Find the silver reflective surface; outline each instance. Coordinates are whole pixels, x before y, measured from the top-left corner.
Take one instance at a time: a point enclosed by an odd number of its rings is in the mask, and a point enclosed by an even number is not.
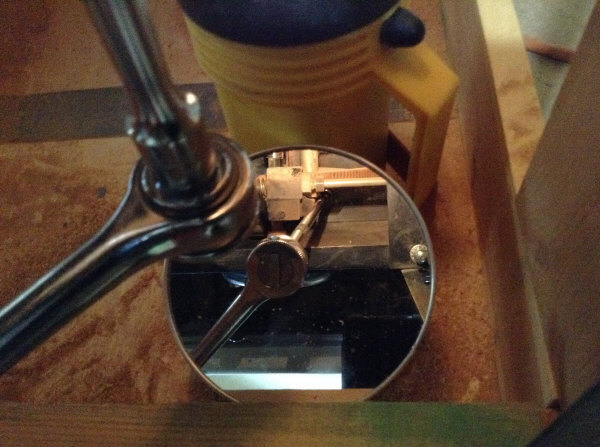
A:
[[[340,151],[326,148],[290,148],[257,154],[252,157],[261,196],[259,217],[249,238],[234,249],[214,257],[188,256],[166,264],[168,299],[172,326],[181,346],[194,369],[232,399],[244,399],[248,390],[331,390],[354,389],[353,398],[366,398],[402,369],[416,347],[425,329],[432,305],[434,270],[431,243],[420,215],[404,191],[380,170]],[[215,331],[220,335],[209,340]]]

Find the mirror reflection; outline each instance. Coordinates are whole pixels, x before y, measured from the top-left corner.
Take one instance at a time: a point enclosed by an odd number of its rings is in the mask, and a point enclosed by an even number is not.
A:
[[[167,286],[172,325],[183,349],[195,369],[227,396],[237,399],[247,390],[362,390],[352,395],[365,398],[400,371],[421,339],[431,308],[433,293],[433,265],[428,235],[418,211],[402,189],[379,170],[339,151],[325,148],[291,149],[259,153],[252,157],[260,196],[260,210],[254,230],[247,240],[233,250],[208,259],[191,256],[167,263]]]

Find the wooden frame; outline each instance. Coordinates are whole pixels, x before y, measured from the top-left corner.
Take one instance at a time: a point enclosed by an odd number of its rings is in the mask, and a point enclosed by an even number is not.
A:
[[[498,445],[515,447],[525,445],[540,429],[538,410],[532,406],[515,405],[509,406],[473,404],[468,405],[425,403],[402,403],[364,402],[339,404],[309,404],[305,403],[255,404],[208,403],[179,405],[88,405],[26,406],[8,403],[0,404],[0,427],[3,445],[62,446],[66,445],[185,446],[289,446],[301,447],[336,446],[344,447],[406,445],[453,446]]]
[[[600,156],[597,149],[600,144],[600,116],[594,98],[598,98],[600,6],[596,6],[569,75],[545,130],[516,16],[510,0],[480,0],[469,2],[451,0],[443,3],[451,55],[462,82],[462,89],[459,93],[459,109],[467,146],[472,159],[472,180],[480,243],[485,255],[495,315],[499,366],[504,398],[508,400],[535,400],[550,408],[570,404],[600,378],[600,332],[599,305],[600,241],[597,228],[600,217]]]

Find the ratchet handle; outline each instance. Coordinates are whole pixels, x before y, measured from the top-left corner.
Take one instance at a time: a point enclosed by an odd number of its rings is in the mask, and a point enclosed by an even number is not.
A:
[[[261,241],[253,250],[248,257],[247,264],[247,273],[248,279],[243,290],[201,340],[199,344],[190,352],[190,356],[198,367],[202,367],[219,348],[234,334],[254,311],[263,303],[271,298],[282,298],[290,295],[302,286],[308,265],[308,257],[305,251],[297,241],[287,236],[270,236]]]
[[[189,354],[198,367],[202,367],[223,344],[235,333],[260,305],[269,299],[286,297],[296,292],[303,284],[308,268],[308,255],[298,241],[311,228],[329,197],[328,193],[317,200],[314,207],[301,221],[290,236],[269,236],[261,241],[251,252],[247,260],[247,275],[248,279],[244,288],[214,325],[210,329],[200,342]]]

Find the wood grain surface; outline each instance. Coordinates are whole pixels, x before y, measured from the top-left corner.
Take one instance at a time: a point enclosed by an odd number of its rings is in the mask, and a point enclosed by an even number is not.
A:
[[[469,405],[420,403],[416,404],[396,403],[314,404],[244,404],[212,403],[180,405],[114,405],[108,406],[86,405],[29,406],[0,403],[0,426],[3,446],[87,446],[116,445],[139,446],[143,445],[212,446],[329,446],[437,446],[508,447],[525,445],[540,430],[538,409],[530,406]]]
[[[538,301],[554,373],[564,402],[569,405],[588,388],[600,380],[600,203],[600,111],[596,100],[600,95],[598,80],[600,73],[600,5],[596,5],[590,21],[547,126],[517,199],[517,210],[526,249],[526,266],[530,273]]]
[[[449,0],[442,3],[449,38],[448,43],[452,61],[463,82],[459,90],[459,115],[470,160],[473,200],[475,206],[480,248],[483,252],[495,319],[495,336],[502,397],[510,401],[537,400],[544,405],[552,405],[558,395],[550,368],[536,302],[528,277],[522,267],[523,251],[516,222],[514,202],[515,196],[527,168],[543,127],[543,121],[512,2],[483,0],[470,2]]]

